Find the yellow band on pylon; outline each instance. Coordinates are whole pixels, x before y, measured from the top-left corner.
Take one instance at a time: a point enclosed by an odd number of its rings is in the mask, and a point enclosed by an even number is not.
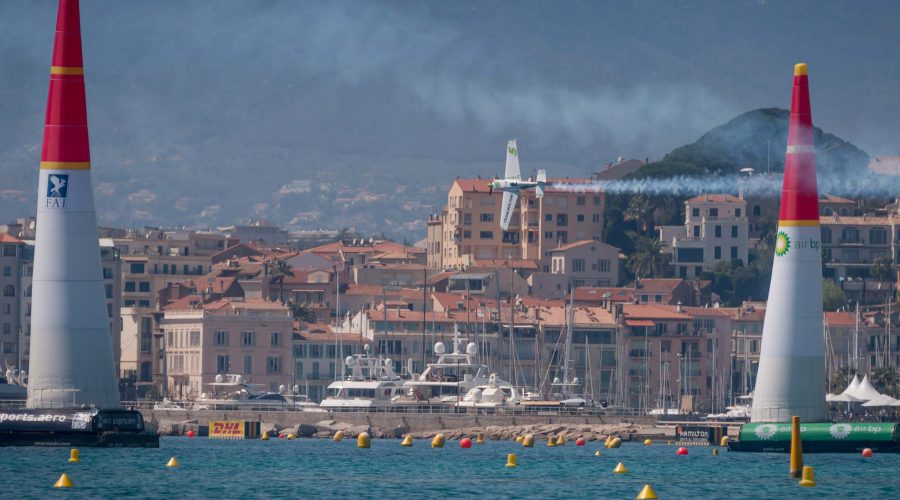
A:
[[[820,226],[820,220],[782,220],[778,222],[778,226],[796,227],[803,226]]]
[[[62,162],[40,161],[40,169],[65,170],[90,170],[91,166],[90,162]]]
[[[83,75],[84,71],[83,67],[75,67],[55,66],[51,66],[50,71],[51,75]]]
[[[804,63],[797,63],[799,64],[795,64],[794,71],[794,75],[796,76],[807,75],[807,65]]]

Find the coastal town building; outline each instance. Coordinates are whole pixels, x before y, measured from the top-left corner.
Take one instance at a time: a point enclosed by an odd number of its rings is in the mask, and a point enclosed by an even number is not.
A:
[[[533,192],[522,191],[508,231],[502,231],[499,226],[501,193],[491,193],[488,179],[456,179],[448,192],[448,202],[439,216],[433,217],[428,221],[427,262],[432,269],[465,269],[479,259],[525,259],[539,261],[542,272],[550,272],[550,250],[564,244],[581,240],[601,240],[604,222],[604,192],[587,192],[565,189],[566,185],[591,183],[590,179],[552,179],[542,198],[536,198]]]
[[[293,320],[289,309],[279,303],[260,299],[245,299],[224,297],[206,301],[201,295],[190,295],[165,305],[160,323],[165,359],[163,369],[167,396],[184,399],[195,398],[208,391],[208,386],[218,374],[240,374],[249,383],[261,385],[267,390],[274,391],[293,382],[292,352],[293,334]]]
[[[748,261],[748,233],[747,202],[742,198],[731,195],[719,194],[704,194],[685,201],[685,222],[683,226],[663,226],[659,228],[660,238],[666,252],[671,253],[675,274],[683,278],[699,277],[703,271],[710,271],[720,262],[728,262],[739,260],[746,265]]]

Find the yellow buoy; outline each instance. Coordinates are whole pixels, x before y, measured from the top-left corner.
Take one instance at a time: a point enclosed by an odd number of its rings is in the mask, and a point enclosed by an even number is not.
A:
[[[610,443],[613,438],[613,436],[612,435],[608,435],[604,441],[604,446],[608,448],[609,448]]]
[[[366,432],[361,432],[357,437],[357,448],[370,448],[371,439],[369,434]]]
[[[293,440],[296,439],[296,435],[292,433],[290,433],[287,435],[287,439],[289,440]]]
[[[548,447],[554,447],[556,446],[556,442],[553,436],[552,435],[548,435],[548,439],[547,444]]]
[[[177,459],[174,456],[170,458],[170,460],[166,463],[166,467],[173,468],[181,467],[180,466],[180,464]]]
[[[73,487],[73,483],[67,474],[63,473],[59,478],[54,485],[54,488],[69,488]]]
[[[718,448],[714,448],[713,451],[713,456],[718,456],[719,452]]]
[[[607,446],[611,449],[618,448],[621,446],[622,442],[621,438],[617,437],[616,437],[611,440],[609,446]]]
[[[564,446],[566,443],[565,437],[561,435],[557,437],[556,441],[556,445],[559,446]]]
[[[266,441],[270,439],[268,431],[264,432],[263,432],[260,438],[262,440]]]
[[[727,436],[723,436],[720,441],[720,446],[725,447],[727,446],[729,441],[729,437]]]
[[[483,433],[478,433],[478,434],[475,441],[476,444],[484,444],[485,442],[484,436]]]
[[[511,467],[517,467],[517,460],[516,455],[511,453],[512,454],[508,454],[506,467],[510,468]]]
[[[411,436],[412,435],[407,434],[403,439],[401,442],[401,446],[404,447],[411,447],[413,444],[413,440]]]
[[[344,432],[342,431],[338,431],[334,434],[333,439],[334,442],[339,442],[343,440],[345,436]]]
[[[655,492],[649,484],[645,484],[645,485],[636,498],[639,500],[649,500],[658,498]]]
[[[78,463],[80,462],[79,455],[79,450],[77,449],[71,449],[70,452],[70,457],[67,462],[74,463]]]
[[[648,438],[643,441],[644,446],[651,446],[652,444],[652,440]]]
[[[533,447],[534,443],[534,436],[531,434],[527,434],[523,439],[522,446],[528,448]]]
[[[597,450],[594,455],[594,456],[601,457],[602,455],[600,451],[601,450]]]
[[[814,477],[814,472],[812,466],[804,466],[802,472],[802,478],[798,485],[805,487],[812,487],[817,486]]]
[[[802,444],[800,426],[800,421],[798,416],[792,416],[790,459],[790,479],[800,478],[803,466]]]
[[[433,449],[434,448],[443,448],[443,447],[445,443],[445,439],[443,435],[442,434],[438,434],[434,436],[434,437],[431,444]]]
[[[524,440],[524,436],[517,436],[515,440],[517,442],[515,443],[521,444]]]
[[[623,474],[628,472],[628,470],[624,465],[622,462],[619,462],[613,471],[616,474]]]

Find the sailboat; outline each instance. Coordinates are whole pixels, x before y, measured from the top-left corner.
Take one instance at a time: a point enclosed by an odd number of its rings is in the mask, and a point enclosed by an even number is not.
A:
[[[583,392],[582,383],[577,377],[572,376],[570,368],[571,361],[574,318],[574,293],[570,292],[569,296],[570,300],[567,310],[566,328],[563,361],[561,366],[563,378],[555,377],[550,385],[550,392],[548,400],[538,400],[534,398],[526,398],[519,405],[525,407],[583,407],[594,406],[594,402],[591,397]]]

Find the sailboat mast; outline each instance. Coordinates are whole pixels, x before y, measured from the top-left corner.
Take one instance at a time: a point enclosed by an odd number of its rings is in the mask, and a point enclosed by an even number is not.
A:
[[[574,315],[574,291],[570,286],[570,300],[567,321],[566,343],[565,344],[563,368],[563,383],[568,384],[570,380],[569,377],[569,365],[570,361]]]

